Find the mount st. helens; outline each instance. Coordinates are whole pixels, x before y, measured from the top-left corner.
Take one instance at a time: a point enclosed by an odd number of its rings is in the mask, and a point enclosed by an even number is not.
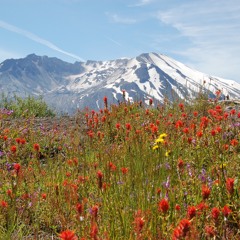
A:
[[[6,60],[0,64],[0,86],[1,92],[8,96],[15,95],[25,97],[29,95],[42,96],[47,103],[58,111],[72,113],[79,109],[83,109],[88,106],[91,109],[104,108],[103,97],[107,96],[110,103],[116,103],[122,100],[122,91],[125,90],[126,94],[126,99],[135,100],[144,100],[147,102],[151,97],[156,102],[163,102],[166,97],[170,102],[180,98],[189,100],[194,98],[198,95],[200,91],[205,91],[212,97],[217,90],[221,90],[222,94],[226,96],[228,95],[231,99],[240,97],[240,84],[234,81],[211,76],[192,69],[183,64],[164,55],[153,53],[147,53],[134,58],[125,58],[108,61],[93,61],[68,63],[56,58],[52,58],[45,56],[41,57],[34,54],[29,55],[25,58],[19,59],[10,59]]]

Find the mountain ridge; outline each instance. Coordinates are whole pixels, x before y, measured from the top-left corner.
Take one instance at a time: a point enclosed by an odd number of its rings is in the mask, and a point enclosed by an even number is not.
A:
[[[156,53],[145,53],[133,58],[124,58],[106,61],[97,61],[89,60],[85,62],[81,62],[69,63],[55,57],[39,56],[32,54],[20,59],[8,59],[0,63],[0,90],[10,96],[15,94],[22,97],[29,95],[37,96],[41,95],[46,102],[58,111],[72,113],[78,109],[82,109],[86,107],[97,109],[104,107],[102,99],[106,95],[111,103],[116,103],[122,100],[122,91],[125,90],[126,94],[126,99],[132,100],[141,99],[147,103],[149,98],[153,98],[157,102],[161,103],[167,97],[170,102],[174,101],[175,97],[185,99],[194,99],[201,89],[208,93],[212,98],[217,90],[221,90],[223,95],[228,95],[232,98],[239,98],[240,94],[240,84],[232,80],[228,80],[202,73],[187,66],[165,55]]]

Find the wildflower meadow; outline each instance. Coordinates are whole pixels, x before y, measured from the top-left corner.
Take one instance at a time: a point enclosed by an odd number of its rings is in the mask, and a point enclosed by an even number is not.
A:
[[[65,124],[59,120],[51,125],[44,123],[35,125],[36,117],[32,116],[14,118],[12,109],[2,109],[0,113],[1,122],[0,133],[0,239],[16,239],[109,240],[140,240],[219,239],[240,239],[240,203],[239,199],[240,155],[240,112],[234,107],[226,110],[225,104],[216,99],[211,102],[197,99],[190,104],[183,102],[157,104],[151,98],[148,103],[137,101],[132,103],[125,100],[116,105],[110,105],[106,96],[103,100],[105,108],[98,111],[88,109],[77,113],[72,124]]]

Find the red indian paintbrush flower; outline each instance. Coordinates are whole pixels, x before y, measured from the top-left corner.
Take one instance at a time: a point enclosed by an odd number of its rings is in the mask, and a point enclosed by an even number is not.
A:
[[[202,128],[206,128],[208,126],[209,120],[206,116],[202,116],[204,117],[201,117],[201,121],[200,126]]]
[[[196,208],[198,212],[199,215],[203,213],[207,208],[208,210],[208,205],[204,202],[202,202],[198,204]]]
[[[17,174],[18,175],[20,171],[21,167],[22,166],[18,163],[15,163],[14,166],[14,168]]]
[[[232,212],[230,208],[226,205],[225,205],[222,210],[223,215],[226,217]]]
[[[91,227],[90,235],[92,239],[97,240],[98,239],[97,236],[98,232],[98,228],[96,224],[94,222]]]
[[[181,169],[184,167],[184,161],[181,159],[179,159],[178,162],[178,168]]]
[[[12,198],[13,196],[12,190],[10,189],[9,188],[6,192],[8,196]]]
[[[120,123],[116,123],[116,129],[119,130],[121,126],[121,124]]]
[[[125,125],[127,130],[131,130],[131,124],[130,123],[126,123],[126,125]]]
[[[126,175],[127,174],[129,169],[126,167],[122,167],[121,170],[123,175]]]
[[[97,174],[98,179],[102,179],[103,178],[103,174],[100,169],[99,171],[98,169]]]
[[[216,134],[216,130],[214,129],[212,129],[210,133],[211,133],[212,136],[215,136]]]
[[[3,208],[7,208],[8,207],[8,203],[5,201],[3,199],[0,203],[1,207]]]
[[[35,143],[33,146],[34,150],[38,152],[40,149],[40,147],[38,143]]]
[[[180,211],[181,208],[179,204],[176,204],[175,206],[175,210],[178,211]]]
[[[135,230],[137,233],[141,232],[144,226],[145,221],[143,217],[136,217],[134,221],[135,226]]]
[[[179,103],[179,105],[178,105],[181,111],[185,110],[184,109],[184,104],[183,103]]]
[[[104,96],[103,100],[106,105],[108,100],[107,98],[108,97]]]
[[[196,111],[193,112],[194,117],[197,117],[198,116],[198,112]]]
[[[100,189],[102,188],[102,184],[103,182],[102,181],[103,177],[103,173],[99,170],[97,171],[98,185]]]
[[[179,224],[174,230],[172,238],[172,240],[179,240],[184,238],[190,230],[191,222],[187,219],[182,219]]]
[[[203,136],[203,132],[202,131],[198,131],[196,135],[197,135],[198,138],[201,138]]]
[[[187,219],[182,219],[179,224],[179,226],[182,232],[182,236],[185,237],[187,233],[190,229],[191,222]]]
[[[226,152],[229,148],[229,145],[227,144],[223,144],[223,148]]]
[[[203,185],[202,188],[202,196],[204,200],[208,198],[211,192],[211,190],[207,187],[209,186]]]
[[[213,207],[211,213],[212,217],[216,222],[218,220],[220,213],[220,212],[219,208],[215,207]]]
[[[17,149],[17,148],[14,144],[13,147],[12,145],[10,149],[12,153],[16,153]]]
[[[76,209],[79,214],[82,214],[83,210],[83,205],[81,203],[77,203],[76,205]]]
[[[42,199],[45,200],[46,200],[47,196],[47,194],[46,193],[42,193]]]
[[[20,142],[23,146],[26,142],[26,141],[23,137],[21,140],[20,138]]]
[[[206,235],[210,237],[211,238],[215,236],[215,234],[216,234],[213,226],[206,226],[205,229]]]
[[[189,132],[189,127],[188,129],[187,127],[183,129],[183,132],[186,134],[190,133]]]
[[[217,98],[218,97],[221,95],[221,90],[217,90],[215,93]]]
[[[168,211],[169,207],[169,204],[167,200],[166,199],[162,199],[158,204],[158,209],[159,211],[164,213],[164,214]]]
[[[222,130],[223,129],[219,126],[218,127],[217,125],[216,130],[219,134]]]
[[[238,145],[238,141],[236,139],[232,139],[230,142],[231,145],[233,146],[237,146]]]
[[[184,124],[183,123],[181,120],[177,120],[179,121],[176,121],[175,126],[176,128],[180,128],[183,127]]]
[[[109,108],[108,107],[108,100],[106,96],[104,96],[103,101],[104,101],[105,109]]]
[[[194,206],[188,206],[187,213],[187,214],[189,218],[190,219],[192,219],[195,215],[196,217],[196,207]]]
[[[78,239],[74,232],[70,230],[66,230],[62,232],[59,234],[60,239],[65,240],[77,240]]]
[[[182,233],[181,229],[178,227],[176,227],[173,232],[172,240],[177,240],[181,239]]]
[[[107,118],[106,118],[105,114],[103,117],[102,115],[101,122],[104,123],[105,122]]]
[[[232,109],[230,112],[231,115],[235,115],[236,113],[236,109]]]
[[[94,205],[91,209],[91,213],[96,220],[97,218],[99,207],[96,205]]]
[[[109,167],[111,171],[115,171],[117,168],[115,164],[111,162],[109,162]]]
[[[229,194],[233,194],[234,190],[234,179],[232,178],[228,178],[226,181],[226,188],[229,193]]]

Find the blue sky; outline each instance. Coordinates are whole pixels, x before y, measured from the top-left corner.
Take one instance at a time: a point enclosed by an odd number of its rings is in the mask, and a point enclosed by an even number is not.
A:
[[[142,53],[153,52],[165,54],[200,71],[221,77],[240,81],[240,0],[235,0],[106,0],[0,0],[0,62],[8,58],[21,58],[31,53],[56,57],[69,62],[92,60],[107,60],[125,57],[134,57]]]

